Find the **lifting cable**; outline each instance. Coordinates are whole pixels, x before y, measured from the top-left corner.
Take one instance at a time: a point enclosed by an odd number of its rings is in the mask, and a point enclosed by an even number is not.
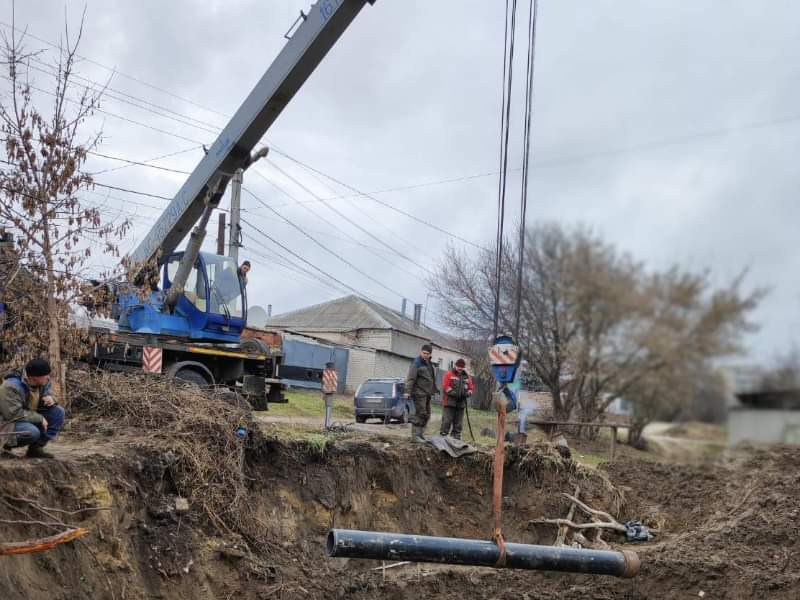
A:
[[[503,238],[508,157],[508,147],[513,68],[514,36],[517,2],[511,0],[511,14],[509,31],[509,0],[506,0],[506,40],[504,52],[504,72],[503,103],[501,115],[501,170],[498,188],[498,212],[495,303],[493,328],[495,341],[498,336],[503,260]],[[525,223],[527,208],[527,180],[529,171],[534,67],[536,22],[538,13],[538,0],[530,0],[528,32],[528,43],[525,98],[524,151],[520,214],[520,241],[516,293],[515,338],[519,337],[522,293]],[[497,568],[505,566],[506,547],[502,530],[502,490],[504,466],[505,432],[508,401],[500,396],[497,401],[496,446],[494,463],[492,492],[493,520],[492,539],[498,548]]]
[[[536,31],[538,11],[538,0],[531,0],[529,19],[525,106],[524,149],[522,171],[520,218],[520,230],[516,303],[514,334],[515,339],[519,341],[523,282],[524,253],[529,172],[531,148],[531,131],[533,100],[533,89]]]
[[[506,0],[504,51],[500,138],[500,174],[498,184],[498,219],[496,243],[496,273],[493,324],[493,337],[497,337],[500,307],[501,291],[501,279],[503,248],[506,187],[508,168],[508,156],[511,102],[513,77],[513,65],[515,38],[517,0]]]

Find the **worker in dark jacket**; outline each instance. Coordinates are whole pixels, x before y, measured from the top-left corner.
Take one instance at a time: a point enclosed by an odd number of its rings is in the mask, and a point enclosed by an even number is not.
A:
[[[412,363],[409,369],[405,384],[406,393],[415,403],[415,414],[412,424],[411,436],[413,442],[425,442],[424,431],[430,417],[430,409],[431,397],[439,391],[436,385],[435,369],[431,361],[432,347],[429,343],[421,347],[420,355]]]
[[[460,357],[456,362],[454,367],[445,374],[442,385],[444,392],[442,399],[443,412],[440,433],[443,437],[449,435],[452,427],[452,437],[460,440],[463,424],[463,418],[467,403],[474,390],[474,382],[465,370],[466,362]]]
[[[28,446],[26,456],[30,458],[53,458],[52,454],[44,451],[44,446],[57,436],[64,422],[65,413],[51,393],[50,378],[51,369],[47,360],[39,358],[28,362],[23,372],[15,371],[8,374],[0,387],[0,432],[6,434],[1,437],[4,451],[9,452],[14,446]]]

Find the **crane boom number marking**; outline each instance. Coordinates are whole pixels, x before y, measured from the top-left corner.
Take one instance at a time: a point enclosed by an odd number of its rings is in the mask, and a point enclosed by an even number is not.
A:
[[[320,13],[323,19],[323,21],[327,21],[341,5],[343,2],[343,0],[324,0],[320,2],[319,7]]]

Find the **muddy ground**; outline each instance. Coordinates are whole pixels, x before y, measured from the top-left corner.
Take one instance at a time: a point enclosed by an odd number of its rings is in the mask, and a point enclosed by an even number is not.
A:
[[[258,541],[209,518],[192,503],[187,513],[175,510],[176,489],[169,470],[176,457],[159,454],[147,441],[155,433],[77,415],[60,443],[52,445],[57,460],[3,459],[0,468],[0,541],[16,541],[51,534],[58,526],[15,524],[8,521],[60,521],[89,528],[89,536],[45,553],[0,558],[0,599],[137,599],[388,598],[395,599],[446,598],[588,598],[632,600],[642,598],[800,598],[800,544],[797,533],[800,516],[800,449],[750,450],[727,456],[712,464],[665,464],[623,456],[618,462],[592,469],[562,458],[545,444],[510,450],[505,474],[505,534],[510,542],[552,544],[556,532],[549,526],[528,526],[530,518],[565,516],[569,502],[559,495],[580,486],[582,499],[597,508],[609,511],[622,521],[639,518],[660,529],[657,539],[643,544],[611,544],[637,550],[643,565],[638,577],[631,579],[427,565],[398,567],[382,574],[371,561],[326,558],[324,539],[330,527],[406,532],[453,537],[486,538],[490,532],[490,455],[486,453],[455,460],[398,439],[373,439],[358,433],[327,442],[293,441],[259,433],[250,437],[243,466],[248,478],[246,501],[252,523],[261,532]]]

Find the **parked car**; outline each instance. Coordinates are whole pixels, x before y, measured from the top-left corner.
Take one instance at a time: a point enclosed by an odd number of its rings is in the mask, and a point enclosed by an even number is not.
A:
[[[369,418],[378,418],[387,423],[393,420],[406,424],[415,413],[413,401],[404,398],[404,381],[399,378],[370,378],[360,385],[354,397],[354,408],[356,422],[363,423]]]

